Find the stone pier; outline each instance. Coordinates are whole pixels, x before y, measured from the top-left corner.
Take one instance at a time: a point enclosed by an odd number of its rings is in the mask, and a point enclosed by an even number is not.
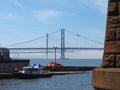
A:
[[[109,0],[108,7],[107,24],[106,29],[106,33],[104,47],[104,52],[102,66],[99,67],[93,70],[92,80],[92,84],[95,89],[102,90],[120,90],[120,0]]]

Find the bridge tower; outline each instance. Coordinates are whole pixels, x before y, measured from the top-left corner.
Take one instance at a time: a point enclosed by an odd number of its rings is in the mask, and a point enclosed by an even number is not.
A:
[[[63,29],[65,28],[61,29],[61,59],[65,59],[65,29]]]
[[[48,33],[46,33],[46,55],[48,58]]]

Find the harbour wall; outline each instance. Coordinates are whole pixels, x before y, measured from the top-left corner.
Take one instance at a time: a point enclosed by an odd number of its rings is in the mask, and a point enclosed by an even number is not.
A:
[[[95,68],[97,67],[94,66],[65,66],[61,67],[46,67],[46,69],[49,69],[51,71],[90,71],[94,69]]]
[[[98,67],[100,68],[96,68],[93,70],[92,83],[92,84],[96,90],[120,90],[120,69],[118,68],[104,68]]]

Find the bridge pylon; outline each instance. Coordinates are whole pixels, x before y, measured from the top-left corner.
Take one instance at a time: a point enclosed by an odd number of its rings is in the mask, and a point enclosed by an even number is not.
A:
[[[65,59],[65,29],[63,27],[61,30],[61,59]]]
[[[46,55],[48,58],[48,33],[46,33]]]

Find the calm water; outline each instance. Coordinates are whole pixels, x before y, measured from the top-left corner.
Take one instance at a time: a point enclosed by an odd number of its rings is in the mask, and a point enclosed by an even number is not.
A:
[[[57,60],[57,62],[58,62],[65,66],[100,66],[101,62],[102,63],[101,59],[72,59],[70,60]],[[45,66],[46,65],[50,62],[54,62],[54,60],[52,59],[46,60],[45,58],[44,60],[40,59],[33,59],[29,62],[31,62],[31,64],[40,64]]]
[[[91,85],[91,80],[92,72],[81,72],[81,74],[76,74],[62,75],[54,76],[51,78],[46,78],[32,79],[28,80],[22,79],[6,79],[0,80],[0,90],[93,90],[92,86]],[[87,65],[92,66],[90,65],[95,66],[100,65],[101,61],[101,60],[72,60],[68,61],[68,60],[65,61],[61,60],[60,62],[64,65],[80,65],[85,66]],[[42,65],[46,65],[48,62],[48,60],[31,60],[31,64],[35,63],[38,64],[36,63],[41,63]],[[72,62],[74,61],[74,63]]]

